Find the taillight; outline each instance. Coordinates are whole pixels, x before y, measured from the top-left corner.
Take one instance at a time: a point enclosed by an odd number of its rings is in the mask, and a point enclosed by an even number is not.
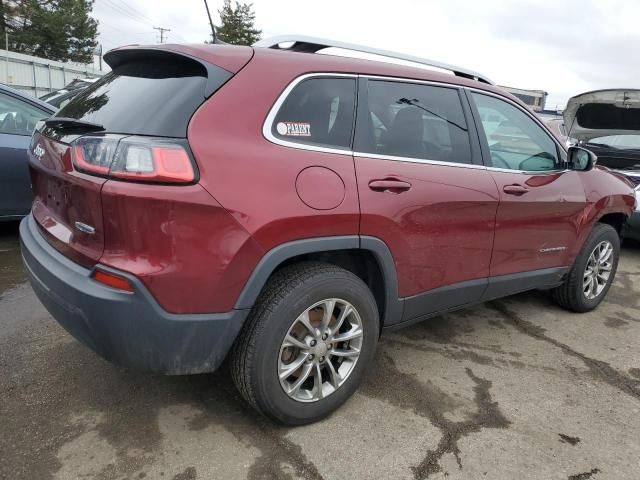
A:
[[[185,144],[186,142],[161,138],[109,135],[83,136],[74,141],[72,145],[72,155],[74,166],[79,170],[87,173],[141,182],[182,183],[192,183],[196,178],[194,166]]]

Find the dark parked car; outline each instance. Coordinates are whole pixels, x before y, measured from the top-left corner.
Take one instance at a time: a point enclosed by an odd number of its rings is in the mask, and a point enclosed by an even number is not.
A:
[[[355,391],[372,361],[380,334],[454,309],[532,289],[550,289],[559,304],[578,313],[593,309],[603,300],[614,278],[619,256],[619,230],[636,206],[634,192],[626,180],[594,165],[594,155],[576,146],[567,150],[527,107],[477,73],[408,56],[313,38],[280,37],[251,47],[209,45],[126,47],[104,55],[112,71],[69,103],[33,135],[30,162],[35,195],[32,213],[20,226],[23,255],[33,288],[49,311],[72,335],[107,359],[123,365],[171,374],[211,372],[229,355],[234,382],[246,400],[261,413],[287,424],[305,424],[328,415]],[[313,53],[331,45],[451,69],[453,74],[371,61]],[[290,42],[289,51],[278,51],[282,42]]]
[[[82,91],[97,81],[97,78],[85,78],[83,79],[75,79],[62,89],[48,93],[40,97],[40,100],[44,101],[52,105],[58,109],[66,105],[70,100],[76,96]]]
[[[31,207],[32,197],[28,167],[27,151],[33,131],[38,121],[49,116],[55,112],[55,108],[37,99],[12,88],[0,84],[0,221],[18,219],[26,215]]]
[[[564,113],[564,123],[568,130],[568,134],[574,141],[594,152],[598,157],[598,163],[622,174],[634,184],[636,191],[636,197],[640,200],[640,90],[632,89],[611,89],[584,93],[571,98]],[[640,241],[640,207],[638,207],[625,226],[623,234],[626,238],[632,238]]]

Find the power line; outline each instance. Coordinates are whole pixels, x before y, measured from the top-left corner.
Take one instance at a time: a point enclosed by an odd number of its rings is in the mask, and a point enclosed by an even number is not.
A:
[[[153,27],[153,23],[148,22],[132,16],[130,12],[112,2],[112,0],[103,0],[103,4],[111,9],[116,12],[130,20],[135,21],[150,27]]]
[[[171,30],[167,28],[155,27],[148,17],[140,13],[132,7],[126,5],[122,6],[114,2],[117,1],[122,2],[122,0],[101,0],[101,5],[108,7],[113,11],[125,17],[129,20],[134,21],[160,31],[160,43],[164,43],[166,35],[163,33]],[[183,36],[176,32],[176,35],[186,41],[186,40]]]
[[[110,0],[113,2],[118,2],[118,5],[121,5],[123,9],[125,9],[131,12],[131,13],[139,18],[153,23],[153,20],[148,17],[132,6],[127,4],[122,0]]]

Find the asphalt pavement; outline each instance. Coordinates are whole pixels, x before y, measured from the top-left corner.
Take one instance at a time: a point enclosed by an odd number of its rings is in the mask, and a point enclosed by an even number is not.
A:
[[[45,311],[24,279],[15,225],[0,224],[0,479],[165,479],[169,480],[252,479],[502,479],[637,480],[640,473],[640,246],[624,247],[618,275],[605,303],[597,311],[581,315],[568,313],[555,306],[543,292],[528,293],[439,317],[384,337],[363,387],[338,411],[326,420],[307,427],[279,428],[251,412],[237,395],[226,371],[189,377],[167,377],[130,371],[107,363],[69,336]]]

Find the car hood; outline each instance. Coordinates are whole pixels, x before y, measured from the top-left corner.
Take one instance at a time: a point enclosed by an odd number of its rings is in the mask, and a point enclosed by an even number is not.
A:
[[[610,89],[588,92],[572,97],[568,102],[563,114],[565,126],[569,137],[582,141],[588,141],[594,138],[612,135],[628,134],[635,132],[640,133],[640,89]]]

